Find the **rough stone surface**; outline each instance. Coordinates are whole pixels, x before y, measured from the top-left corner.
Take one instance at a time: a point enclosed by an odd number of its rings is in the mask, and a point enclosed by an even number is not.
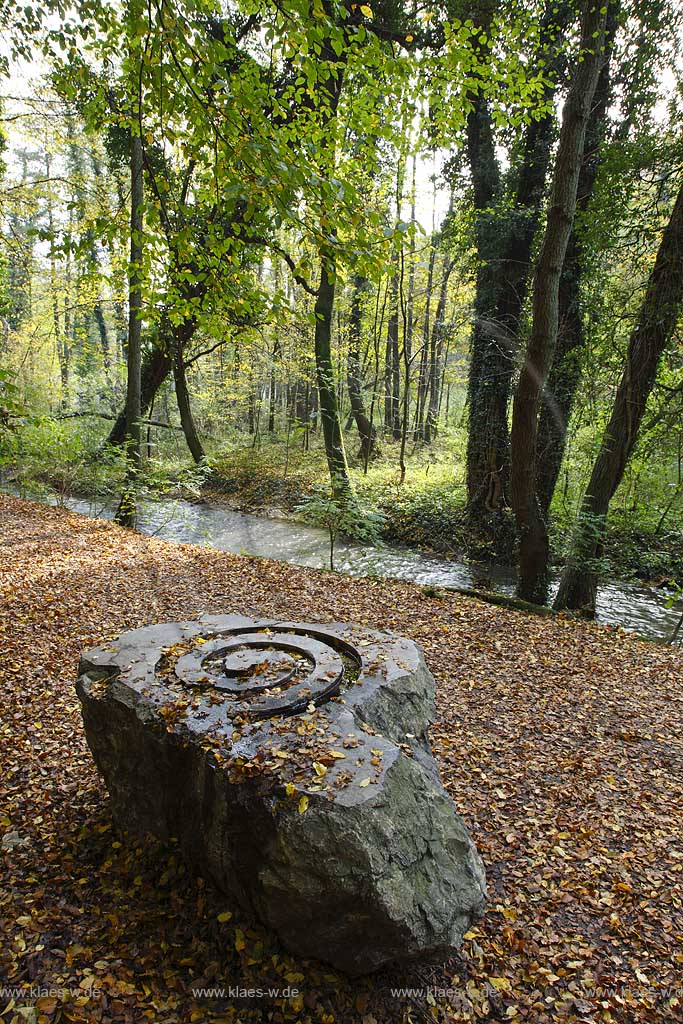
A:
[[[317,957],[353,975],[415,957],[447,957],[459,946],[464,932],[485,907],[484,870],[471,838],[439,780],[426,731],[433,718],[434,683],[418,646],[404,638],[346,625],[297,624],[230,615],[145,627],[82,655],[77,685],[88,742],[109,789],[116,823],[127,830],[177,838],[189,862],[279,936],[286,948],[299,955]]]

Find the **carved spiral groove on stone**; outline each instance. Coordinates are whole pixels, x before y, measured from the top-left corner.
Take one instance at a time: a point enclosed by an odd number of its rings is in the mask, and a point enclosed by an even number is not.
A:
[[[238,704],[254,719],[290,715],[301,711],[311,703],[319,706],[338,694],[348,674],[360,668],[362,661],[360,653],[354,646],[325,630],[290,623],[269,627],[240,628],[212,635],[177,660],[173,671],[177,680],[187,687],[215,691]]]

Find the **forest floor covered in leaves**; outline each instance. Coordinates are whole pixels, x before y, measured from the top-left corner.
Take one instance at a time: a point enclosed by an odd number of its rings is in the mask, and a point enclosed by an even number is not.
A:
[[[683,1021],[683,710],[681,653],[579,621],[535,617],[454,595],[428,597],[418,585],[350,578],[143,537],[110,524],[0,495],[0,1020],[8,1024],[83,1021],[173,1024],[262,1021],[381,1024],[411,1020],[657,1022]],[[487,868],[490,910],[468,934],[460,955],[444,965],[389,972],[350,982],[317,962],[298,962],[183,866],[172,848],[114,833],[108,799],[85,742],[74,684],[79,652],[129,628],[204,612],[238,612],[322,621],[346,620],[401,632],[420,642],[437,680],[439,718],[432,737],[445,783],[473,835]],[[298,990],[299,995],[251,998],[227,992],[227,988]],[[208,997],[195,990],[225,986],[226,995]]]

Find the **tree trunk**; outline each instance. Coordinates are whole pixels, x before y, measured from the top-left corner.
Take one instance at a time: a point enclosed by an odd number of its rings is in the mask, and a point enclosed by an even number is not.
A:
[[[385,430],[390,433],[394,440],[400,439],[400,374],[399,351],[399,274],[395,270],[390,281],[389,312],[387,323],[385,372]]]
[[[536,459],[536,481],[537,497],[541,516],[547,523],[550,507],[566,446],[567,428],[582,371],[581,358],[584,345],[584,334],[580,306],[581,259],[573,236],[570,241],[560,283],[559,300],[558,334],[555,352],[542,396],[542,405],[539,420]]]
[[[130,141],[131,203],[130,230],[129,307],[127,359],[126,436],[128,469],[125,489],[115,516],[115,521],[122,525],[134,528],[137,520],[135,484],[140,472],[141,454],[141,369],[142,295],[141,284],[143,248],[142,243],[143,221],[143,162],[142,141],[140,135],[131,132]]]
[[[563,574],[554,607],[558,609],[580,609],[590,616],[594,615],[598,578],[596,560],[600,557],[610,503],[623,477],[626,466],[635,446],[648,399],[656,378],[659,361],[675,329],[683,302],[683,187],[682,183],[668,224],[664,231],[635,327],[631,333],[625,365],[610,417],[583,501],[573,541],[570,559]]]
[[[502,180],[495,149],[495,140],[487,100],[478,97],[468,117],[467,130],[468,151],[474,189],[475,231],[477,254],[476,286],[468,384],[467,505],[470,534],[485,544],[490,552],[507,561],[511,556],[511,546],[503,515],[509,465],[508,408],[514,360],[508,334],[499,328],[497,313],[500,290],[501,264],[505,249],[504,241],[505,223],[496,210],[502,193]]]
[[[102,304],[99,295],[98,287],[98,296],[93,307],[93,314],[99,338],[104,371],[108,378],[111,365],[111,349],[108,330]],[[88,264],[91,275],[96,278],[99,273],[99,269],[93,229],[89,229],[87,233],[88,243]]]
[[[566,447],[567,428],[581,376],[584,335],[580,306],[580,286],[584,271],[584,257],[583,248],[574,225],[569,241],[559,288],[559,322],[556,348],[544,391],[538,429],[536,474],[538,500],[543,518],[547,519]],[[600,150],[604,140],[608,108],[611,100],[610,63],[617,23],[617,8],[612,6],[608,14],[606,30],[606,58],[600,74],[587,128],[577,193],[577,211],[584,215],[590,204],[600,163]]]
[[[412,302],[411,289],[412,281],[409,273],[408,295],[404,300],[404,259],[402,251],[401,258],[400,293],[401,299],[401,311],[403,323],[403,341],[402,354],[404,379],[401,406],[401,419],[400,426],[401,430],[399,460],[399,466],[400,472],[399,483],[403,484],[406,473],[405,455],[406,451],[410,406],[411,367],[412,357],[412,329],[411,312]]]
[[[269,383],[269,403],[268,426],[268,432],[272,435],[275,431],[276,408],[277,394],[276,368],[281,357],[282,348],[280,339],[276,338],[273,345],[271,369]]]
[[[141,414],[146,414],[152,405],[159,389],[169,375],[172,369],[172,358],[167,350],[156,344],[145,356],[141,369]],[[110,445],[119,446],[124,443],[126,435],[126,412],[125,408],[119,414],[105,443]]]
[[[176,397],[182,428],[187,444],[195,463],[200,464],[205,459],[205,452],[198,434],[192,412],[185,367],[182,338],[179,338],[174,351],[173,367]],[[190,333],[194,333],[195,326],[191,327]]]
[[[502,512],[506,503],[510,470],[508,411],[521,318],[527,293],[532,247],[538,228],[543,195],[554,132],[553,98],[560,69],[563,30],[571,15],[570,5],[550,3],[544,16],[536,62],[552,69],[543,94],[549,112],[529,124],[525,132],[512,213],[494,209],[503,195],[503,182],[495,148],[496,144],[488,102],[478,95],[467,120],[467,146],[474,190],[475,226],[478,262],[468,393],[469,424],[467,458],[468,513],[472,531],[490,544],[499,556],[511,557],[511,535]]]
[[[62,331],[59,304],[59,290],[57,276],[56,246],[51,179],[51,155],[46,148],[45,157],[45,173],[48,185],[46,196],[46,201],[50,239],[50,285],[53,327],[56,349],[60,370],[61,389],[60,406],[63,411],[68,407],[69,394],[70,352],[69,340],[66,330]]]
[[[431,296],[433,285],[434,269],[436,257],[436,247],[432,239],[429,257],[423,326],[423,334],[416,392],[416,408],[414,430],[414,440],[425,440],[425,413],[429,382],[429,363],[431,328],[430,318],[431,314]]]
[[[316,375],[324,440],[333,497],[337,500],[347,500],[352,495],[340,421],[331,351],[332,320],[335,290],[335,268],[332,258],[321,253],[321,276],[315,304],[315,341]]]
[[[531,334],[514,399],[511,439],[511,497],[519,534],[519,570],[518,597],[541,604],[547,602],[549,549],[547,527],[537,501],[535,476],[539,401],[556,342],[558,326],[559,281],[575,214],[578,182],[587,124],[603,60],[606,10],[588,1],[583,19],[580,45],[581,63],[577,63],[564,109],[545,232],[534,274]]]
[[[349,341],[347,361],[347,381],[352,413],[356,424],[360,440],[359,456],[365,465],[375,452],[376,442],[376,431],[367,414],[363,398],[361,374],[361,337],[362,315],[362,296],[367,286],[367,280],[359,275],[355,275],[353,281],[353,290],[349,320]]]
[[[404,482],[407,468],[405,459],[409,425],[411,393],[411,371],[413,356],[413,349],[415,270],[415,231],[416,156],[413,152],[412,169],[410,222],[412,228],[408,250],[409,262],[407,295],[404,291],[405,271],[405,250],[402,246],[400,257],[400,301],[403,326],[403,341],[402,356],[404,380],[401,407],[401,442],[399,455],[400,483]],[[409,145],[410,133],[407,137]]]
[[[443,353],[444,341],[446,334],[446,313],[447,291],[449,278],[455,264],[455,260],[450,260],[445,255],[438,302],[430,342],[428,385],[428,398],[427,413],[424,431],[424,438],[425,442],[430,442],[436,437],[441,395]]]

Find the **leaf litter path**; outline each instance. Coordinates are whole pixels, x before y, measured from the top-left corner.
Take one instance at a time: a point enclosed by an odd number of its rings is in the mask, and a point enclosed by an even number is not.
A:
[[[457,596],[428,597],[420,587],[398,582],[360,580],[143,537],[102,522],[0,495],[0,1020],[14,1024],[78,1021],[175,1023],[269,1021],[300,1022],[500,1021],[669,1022],[683,1020],[683,845],[681,841],[683,762],[680,652],[637,641],[622,633],[561,618],[538,618]],[[466,820],[486,864],[491,908],[449,964],[383,973],[351,983],[317,962],[297,962],[204,883],[186,871],[172,847],[116,835],[111,826],[108,799],[84,740],[74,682],[79,651],[130,628],[155,621],[193,617],[203,612],[239,612],[317,621],[345,620],[402,631],[422,644],[438,685],[439,719],[432,736],[446,786]]]

